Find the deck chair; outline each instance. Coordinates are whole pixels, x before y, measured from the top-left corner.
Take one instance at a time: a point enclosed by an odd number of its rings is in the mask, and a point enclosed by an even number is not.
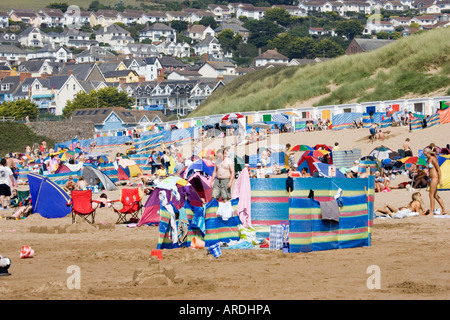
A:
[[[139,214],[141,213],[142,209],[142,200],[143,196],[141,188],[137,188],[131,189],[125,188],[120,191],[120,196],[121,194],[120,200],[116,200],[115,202],[120,201],[122,204],[122,208],[119,210],[113,206],[114,211],[118,214],[118,219],[116,224],[123,223],[127,223],[127,218],[126,220],[127,215],[132,215],[128,221],[133,221],[138,222],[139,218]]]
[[[72,199],[67,205],[72,207],[72,223],[74,223],[76,215],[82,216],[86,222],[93,224],[95,221],[95,212],[97,207],[94,208],[92,205],[94,203],[100,203],[92,199],[92,190],[72,190],[71,195]]]

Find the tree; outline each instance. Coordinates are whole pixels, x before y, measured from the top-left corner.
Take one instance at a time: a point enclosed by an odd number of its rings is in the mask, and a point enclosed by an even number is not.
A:
[[[341,36],[345,36],[349,39],[347,40],[351,40],[357,35],[361,35],[364,30],[364,28],[360,21],[354,20],[343,20],[345,21],[341,21],[337,22],[336,27],[336,33]]]
[[[333,41],[329,39],[323,39],[317,43],[316,50],[316,55],[319,57],[333,58],[341,55],[346,54],[344,50],[340,45]]]
[[[69,4],[65,2],[64,3],[60,2],[59,3],[55,2],[54,3],[50,3],[46,8],[55,9],[59,9],[63,12],[66,12],[68,7],[69,7]]]
[[[31,119],[36,119],[38,114],[38,106],[34,103],[29,100],[25,99],[20,99],[22,100],[11,101],[0,104],[0,117],[14,117],[17,119],[23,119],[28,116],[30,120]]]
[[[242,42],[242,37],[239,33],[235,35],[233,31],[230,29],[225,29],[217,35],[217,38],[222,47],[225,52],[229,52],[233,50],[236,50],[238,45]]]
[[[249,20],[243,24],[244,28],[248,29],[250,33],[248,40],[248,43],[254,44],[258,48],[262,48],[268,44],[269,40],[273,39],[276,35],[283,30],[276,24],[266,19],[262,20]]]
[[[69,101],[66,105],[63,111],[63,115],[67,117],[71,115],[76,109],[89,108],[121,107],[125,108],[130,109],[134,102],[134,100],[129,97],[127,93],[123,91],[119,92],[116,88],[111,87],[107,87],[102,89],[97,90],[93,90],[88,93],[82,91],[78,92],[74,99]]]
[[[188,26],[188,22],[186,21],[175,20],[171,22],[171,27],[177,31],[177,33],[180,33],[186,30],[187,30]]]
[[[285,27],[290,26],[293,20],[290,13],[285,9],[283,8],[276,7],[268,9],[267,9],[264,15],[264,19],[266,19],[272,22],[275,22]]]
[[[217,28],[218,26],[218,25],[214,17],[210,16],[205,16],[207,17],[203,17],[198,23],[201,25],[206,26],[204,27],[210,26],[213,30]]]

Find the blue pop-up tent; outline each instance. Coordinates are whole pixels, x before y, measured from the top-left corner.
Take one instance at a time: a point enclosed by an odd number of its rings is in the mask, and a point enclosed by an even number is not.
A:
[[[30,193],[32,201],[33,213],[37,213],[46,218],[61,218],[66,216],[71,213],[71,208],[66,205],[70,200],[70,196],[55,183],[46,177],[32,173],[28,174]]]

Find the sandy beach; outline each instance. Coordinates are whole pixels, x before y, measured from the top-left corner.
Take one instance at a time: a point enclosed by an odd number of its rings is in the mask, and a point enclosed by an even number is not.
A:
[[[84,299],[95,300],[115,299],[186,300],[265,300],[296,299],[404,300],[417,299],[446,300],[450,298],[450,219],[431,216],[410,217],[403,219],[375,219],[372,231],[372,245],[368,247],[292,254],[264,249],[242,250],[222,250],[222,256],[214,258],[203,249],[196,250],[188,248],[163,250],[163,260],[150,259],[151,251],[157,247],[158,226],[131,227],[115,224],[117,216],[111,208],[97,209],[96,222],[93,226],[79,220],[73,225],[70,216],[58,219],[47,219],[37,214],[22,220],[0,219],[0,254],[11,259],[10,276],[0,278],[1,299],[10,300]],[[368,142],[369,129],[292,133],[273,136],[268,144],[322,144],[333,145],[338,141],[342,150],[360,148],[365,156],[374,148],[382,144],[394,150],[401,148],[403,141],[409,136],[414,152],[432,143],[444,147],[449,141],[450,123],[410,133],[406,127],[388,128],[391,132],[384,141]],[[411,194],[407,189],[375,194],[375,209],[387,203],[399,207],[410,202]],[[377,266],[380,272],[381,288],[369,289],[367,285],[371,266]],[[71,289],[68,280],[74,267],[79,269],[81,275],[80,288]],[[22,245],[29,245],[36,251],[33,258],[19,259]],[[256,145],[236,147],[235,152],[239,155],[255,153]],[[233,137],[208,143],[208,147],[215,148],[232,143]],[[450,191],[440,191],[446,206],[450,211]],[[421,189],[425,209],[429,208],[428,191]],[[110,199],[118,199],[119,191],[107,192]],[[407,176],[399,175],[393,183],[406,181]],[[190,152],[191,145],[182,146],[184,156]],[[10,216],[12,210],[1,212]],[[118,150],[105,150],[113,154]]]

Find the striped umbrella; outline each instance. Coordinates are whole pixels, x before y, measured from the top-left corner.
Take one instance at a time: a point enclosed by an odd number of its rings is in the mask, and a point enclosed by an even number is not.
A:
[[[230,120],[239,119],[245,117],[242,114],[238,113],[231,113],[229,114],[228,114],[221,119],[224,120]]]
[[[289,152],[294,151],[310,151],[314,150],[314,149],[306,145],[297,145],[292,147],[288,150]]]

